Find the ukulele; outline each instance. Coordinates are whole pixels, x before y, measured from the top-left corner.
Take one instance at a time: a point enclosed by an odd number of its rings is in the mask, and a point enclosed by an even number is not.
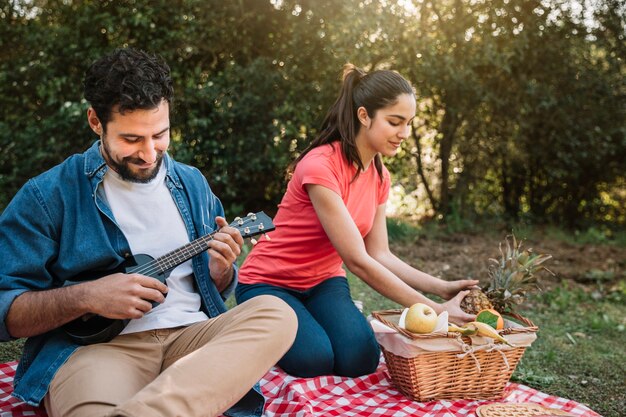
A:
[[[166,279],[174,268],[195,256],[208,250],[208,243],[218,231],[216,231],[197,239],[156,259],[146,254],[132,255],[116,268],[100,276],[108,275],[117,272],[121,272],[129,274],[136,273],[154,278],[165,284]],[[86,314],[64,325],[63,329],[72,341],[81,345],[86,345],[110,341],[122,331],[130,321],[129,319],[112,319],[94,314]],[[251,213],[243,218],[237,217],[229,226],[239,230],[243,238],[248,238],[271,231],[275,229],[272,219],[263,212],[259,212],[255,214]],[[153,308],[160,303],[152,301]]]

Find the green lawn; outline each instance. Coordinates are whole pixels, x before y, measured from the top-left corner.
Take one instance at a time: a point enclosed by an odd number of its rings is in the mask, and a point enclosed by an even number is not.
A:
[[[513,377],[515,380],[551,394],[573,399],[585,404],[604,416],[623,416],[626,409],[626,334],[624,330],[626,314],[626,299],[624,292],[603,296],[598,290],[584,291],[580,288],[570,288],[564,285],[536,297],[535,308],[525,310],[524,314],[536,323],[540,328],[538,340],[527,351]]]

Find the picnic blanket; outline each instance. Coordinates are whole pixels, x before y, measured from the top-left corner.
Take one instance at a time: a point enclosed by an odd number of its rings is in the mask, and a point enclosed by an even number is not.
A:
[[[338,416],[355,417],[397,417],[412,416],[435,417],[454,417],[459,416],[476,417],[476,407],[495,401],[473,401],[469,400],[447,401],[436,401],[421,403],[409,400],[393,388],[384,359],[375,373],[359,378],[350,378],[331,376],[325,376],[314,378],[296,378],[288,375],[275,366],[261,380],[262,389],[267,398],[265,417],[311,417],[315,416],[332,417]],[[583,405],[574,401],[549,395],[518,383],[508,383],[503,399],[496,402],[513,403],[533,403],[567,412],[574,416],[595,417],[600,415]],[[11,396],[13,389],[12,384],[17,362],[0,364],[0,417],[47,417],[44,408],[36,408],[23,403]]]

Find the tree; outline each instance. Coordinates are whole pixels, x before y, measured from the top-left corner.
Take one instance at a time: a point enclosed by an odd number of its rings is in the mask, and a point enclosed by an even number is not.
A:
[[[400,157],[387,160],[395,182],[410,191],[421,188],[432,212],[445,220],[449,216],[502,216],[508,219],[530,217],[537,220],[574,225],[590,221],[626,222],[623,168],[626,156],[624,41],[626,8],[616,0],[598,0],[590,12],[573,10],[569,1],[452,0],[422,1],[377,0],[274,0],[244,0],[229,2],[186,0],[151,1],[6,0],[0,6],[0,207],[4,206],[25,180],[60,162],[66,155],[84,150],[95,138],[84,121],[87,104],[82,98],[81,77],[91,61],[117,47],[132,46],[159,53],[171,64],[176,94],[172,124],[172,153],[180,160],[199,167],[223,201],[230,216],[262,208],[272,212],[285,190],[285,169],[312,138],[338,90],[342,65],[350,61],[368,71],[383,68],[397,69],[414,83],[420,105],[412,136],[403,146]]]

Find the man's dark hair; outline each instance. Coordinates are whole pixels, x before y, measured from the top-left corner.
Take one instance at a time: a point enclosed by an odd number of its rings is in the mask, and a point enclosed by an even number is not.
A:
[[[171,104],[173,96],[173,90],[169,67],[161,57],[131,48],[118,49],[94,62],[86,72],[84,82],[84,97],[94,109],[105,131],[107,124],[110,120],[113,107],[117,105],[120,113],[137,109],[150,109],[158,107],[164,99]]]

